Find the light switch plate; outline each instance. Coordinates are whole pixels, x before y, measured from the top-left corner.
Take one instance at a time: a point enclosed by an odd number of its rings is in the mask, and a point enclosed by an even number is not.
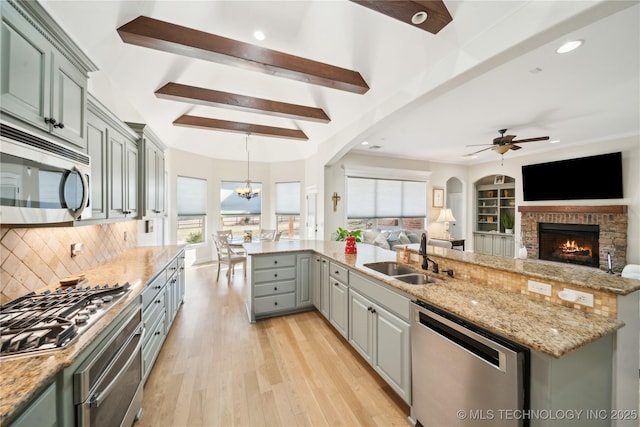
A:
[[[551,296],[552,292],[552,286],[549,284],[544,283],[531,280],[528,280],[528,290],[531,292],[538,293],[547,296]]]

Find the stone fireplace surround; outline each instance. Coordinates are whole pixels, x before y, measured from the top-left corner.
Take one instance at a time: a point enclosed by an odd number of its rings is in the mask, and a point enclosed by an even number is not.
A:
[[[538,243],[538,223],[579,224],[599,225],[600,229],[599,238],[599,268],[607,271],[607,253],[611,253],[613,271],[619,274],[626,264],[628,219],[627,206],[623,205],[607,205],[603,206],[519,206],[518,211],[521,215],[520,219],[522,239],[523,243],[527,250],[527,258],[538,259],[539,248]]]

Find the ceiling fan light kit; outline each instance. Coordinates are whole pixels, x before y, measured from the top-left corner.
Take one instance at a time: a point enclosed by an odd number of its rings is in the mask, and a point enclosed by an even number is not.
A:
[[[492,144],[473,144],[467,146],[475,146],[479,145],[482,146],[489,145],[489,147],[464,155],[467,157],[476,158],[474,156],[479,153],[488,150],[492,150],[501,155],[503,155],[510,150],[518,150],[522,148],[515,143],[521,144],[522,143],[540,141],[549,140],[549,136],[530,138],[518,140],[514,140],[517,135],[505,135],[508,129],[499,129],[501,136],[494,138]]]

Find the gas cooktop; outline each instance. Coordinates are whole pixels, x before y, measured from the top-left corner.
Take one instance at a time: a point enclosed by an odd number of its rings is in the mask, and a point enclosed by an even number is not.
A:
[[[78,286],[58,289],[37,294],[33,292],[0,306],[0,358],[10,356],[65,348],[78,336],[105,314],[129,289],[130,285],[127,283],[123,285],[108,285],[89,287]]]

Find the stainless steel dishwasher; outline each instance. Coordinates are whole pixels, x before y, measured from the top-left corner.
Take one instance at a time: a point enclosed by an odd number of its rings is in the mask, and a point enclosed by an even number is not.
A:
[[[526,417],[529,406],[529,350],[447,312],[419,300],[414,302],[411,329],[413,406],[413,414],[419,425],[427,427],[473,426],[525,426],[529,424]]]

